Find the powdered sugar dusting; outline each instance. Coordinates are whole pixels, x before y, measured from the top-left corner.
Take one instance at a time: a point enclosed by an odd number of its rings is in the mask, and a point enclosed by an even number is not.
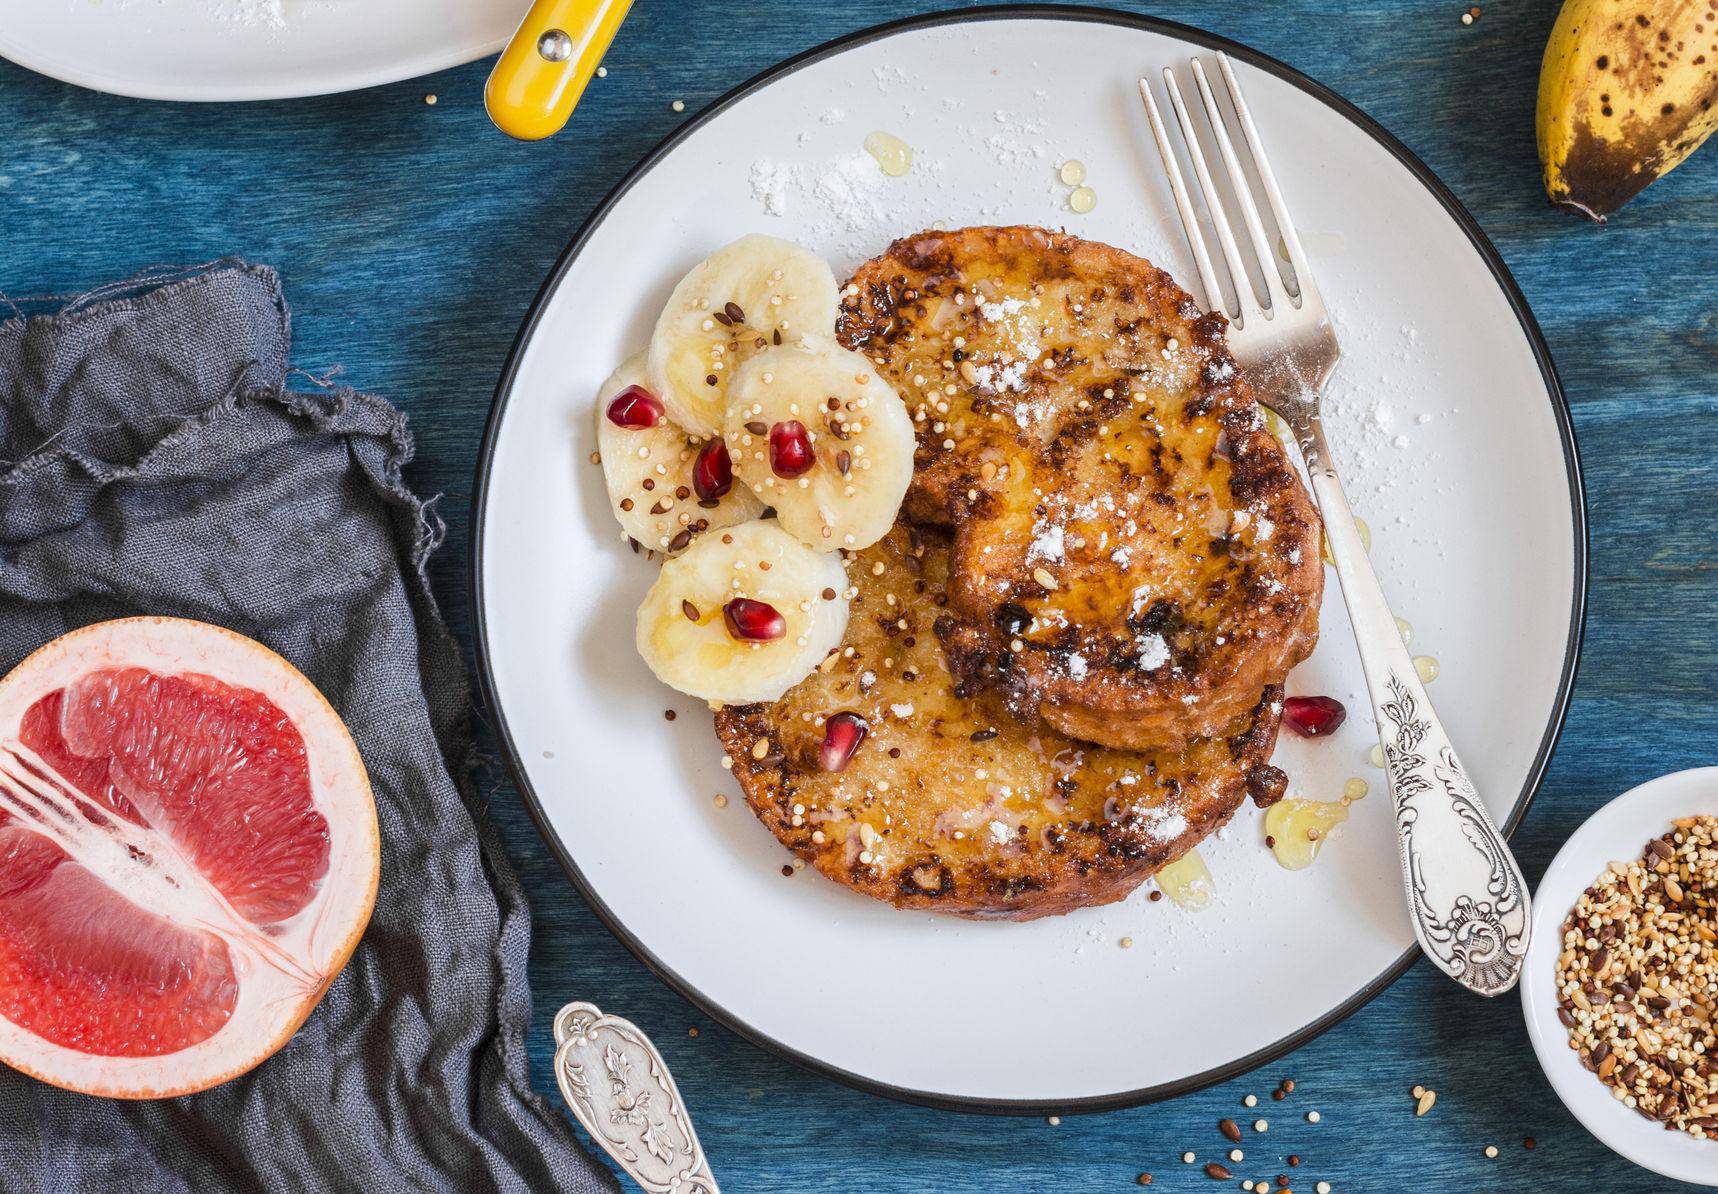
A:
[[[285,29],[287,24],[284,0],[210,0],[210,13],[216,20],[242,26],[270,29]]]

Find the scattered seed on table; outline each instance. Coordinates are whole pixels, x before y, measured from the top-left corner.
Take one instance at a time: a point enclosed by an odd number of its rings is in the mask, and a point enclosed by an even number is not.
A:
[[[1328,1181],[1319,1181],[1315,1187],[1317,1194],[1330,1194],[1332,1187]]]
[[[1532,1150],[1536,1148],[1537,1143],[1535,1138],[1530,1136],[1523,1139],[1523,1147],[1528,1150]]]
[[[1424,1086],[1416,1085],[1411,1090],[1411,1097],[1417,1100],[1421,1098],[1425,1090]]]
[[[1060,1126],[1061,1120],[1059,1116],[1052,1115],[1047,1118],[1048,1125],[1053,1127]]]
[[[1136,1179],[1138,1185],[1143,1186],[1148,1186],[1152,1184],[1152,1175],[1148,1172],[1141,1172]]]
[[[1241,1149],[1237,1148],[1229,1151],[1228,1158],[1230,1161],[1238,1163],[1244,1161],[1244,1155]]]
[[[1269,1126],[1268,1121],[1262,1118],[1254,1121],[1253,1130],[1259,1133],[1263,1133],[1267,1131]]]
[[[599,66],[596,71],[597,78],[607,78],[607,73],[606,66]]]
[[[424,104],[432,106],[438,103],[438,96],[434,93],[429,93],[424,96]]]
[[[1307,1122],[1316,1124],[1320,1122],[1321,1116],[1318,1111],[1314,1110],[1308,1112],[1306,1116]]]
[[[1182,1156],[1182,1161],[1187,1164],[1191,1164],[1195,1162],[1196,1156],[1194,1152],[1190,1150],[1184,1152]]]
[[[1436,1100],[1436,1090],[1425,1089],[1418,1097],[1415,1109],[1416,1117],[1423,1116],[1431,1110]]]
[[[1230,1180],[1233,1175],[1225,1166],[1215,1162],[1209,1162],[1204,1167],[1205,1174],[1214,1180]]]
[[[1287,1161],[1290,1167],[1298,1167],[1301,1163],[1301,1159],[1298,1154],[1291,1154],[1287,1157]]]
[[[1500,1154],[1497,1146],[1491,1145],[1484,1149],[1485,1156],[1489,1159],[1494,1159]]]
[[[1238,1143],[1242,1137],[1241,1130],[1233,1119],[1225,1117],[1220,1119],[1217,1126],[1222,1135],[1231,1141]]]
[[[699,1036],[700,1030],[695,1026],[688,1028],[687,1034],[689,1038],[696,1038]]]
[[[670,105],[672,110],[677,113],[685,111],[685,102],[676,98]]]
[[[1251,1108],[1257,1105],[1257,1095],[1247,1094],[1242,1101],[1244,1106]]]

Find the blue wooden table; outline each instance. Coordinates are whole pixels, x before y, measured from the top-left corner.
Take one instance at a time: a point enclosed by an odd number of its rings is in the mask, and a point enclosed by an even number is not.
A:
[[[530,300],[557,253],[613,181],[687,113],[780,58],[863,26],[939,6],[910,0],[640,0],[569,131],[547,144],[514,145],[490,129],[479,100],[487,63],[344,97],[223,108],[138,103],[81,91],[0,63],[0,289],[16,294],[77,290],[157,262],[192,262],[231,252],[280,267],[293,305],[297,363],[384,394],[412,415],[419,449],[413,484],[442,494],[451,534],[434,576],[455,629],[469,630],[465,555],[473,458],[497,371]],[[1530,882],[1585,814],[1633,783],[1718,758],[1718,536],[1712,531],[1718,488],[1718,150],[1709,149],[1597,230],[1550,211],[1540,192],[1531,120],[1539,59],[1556,0],[1494,2],[1464,27],[1464,4],[1281,2],[1258,5],[1206,2],[1127,4],[1245,41],[1324,82],[1376,117],[1443,176],[1497,243],[1543,323],[1572,403],[1586,472],[1594,538],[1589,632],[1572,712],[1548,778],[1516,841]],[[1273,1128],[1249,1139],[1238,1176],[1275,1175],[1298,1152],[1294,1189],[1484,1191],[1545,1189],[1647,1192],[1673,1185],[1608,1154],[1560,1108],[1532,1058],[1515,998],[1483,1004],[1420,965],[1374,1003],[1317,1041],[1255,1075],[1165,1104],[1059,1123],[963,1116],[888,1103],[805,1072],[713,1027],[659,983],[589,914],[543,846],[497,763],[486,794],[535,904],[536,1081],[548,1089],[547,1017],[574,996],[632,1015],[656,1035],[693,1108],[716,1171],[731,1191],[1120,1191],[1149,1170],[1160,1190],[1221,1189],[1179,1156],[1227,1151],[1213,1124],[1257,1091]],[[1420,1083],[1440,1092],[1434,1112],[1415,1119],[1408,1090]],[[1264,1097],[1285,1076],[1298,1083],[1289,1103]],[[1534,527],[1520,527],[1521,551],[1534,551]]]

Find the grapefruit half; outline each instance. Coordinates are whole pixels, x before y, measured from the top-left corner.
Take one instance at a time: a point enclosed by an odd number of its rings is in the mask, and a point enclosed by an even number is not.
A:
[[[346,726],[313,685],[285,660],[249,638],[201,622],[135,617],[85,627],[44,646],[0,681],[0,1061],[57,1086],[102,1096],[146,1098],[191,1094],[243,1074],[275,1052],[301,1025],[355,948],[372,912],[379,876],[379,833],[367,774]]]

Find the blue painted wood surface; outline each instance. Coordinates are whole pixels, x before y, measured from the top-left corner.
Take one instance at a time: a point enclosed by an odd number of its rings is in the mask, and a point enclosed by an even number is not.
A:
[[[485,63],[354,95],[234,108],[147,104],[88,93],[0,63],[0,288],[15,294],[76,290],[156,262],[192,262],[231,252],[280,267],[295,311],[295,360],[385,395],[412,414],[418,445],[415,486],[442,494],[452,534],[434,575],[455,628],[468,634],[465,555],[473,458],[497,371],[531,298],[555,256],[610,184],[678,121],[743,78],[825,39],[937,4],[824,0],[640,0],[568,132],[545,144],[514,145],[491,130],[480,108]],[[1420,154],[1453,188],[1500,247],[1544,326],[1574,407],[1594,527],[1590,627],[1573,710],[1547,781],[1516,842],[1531,881],[1587,812],[1637,781],[1717,758],[1718,569],[1712,522],[1718,492],[1718,151],[1709,149],[1643,195],[1603,231],[1551,212],[1540,193],[1531,124],[1537,68],[1555,0],[1492,0],[1473,26],[1459,24],[1461,5],[1402,0],[1347,6],[1304,0],[1259,5],[1193,1],[1123,6],[1204,26],[1285,60],[1359,104]],[[1162,1190],[1223,1189],[1178,1159],[1185,1148],[1208,1160],[1227,1150],[1213,1123],[1290,1075],[1298,1088],[1288,1103],[1261,1102],[1271,1131],[1247,1137],[1238,1176],[1276,1175],[1289,1151],[1305,1157],[1293,1188],[1328,1179],[1336,1189],[1664,1191],[1673,1185],[1608,1154],[1562,1111],[1533,1061],[1514,997],[1484,1005],[1421,966],[1338,1029],[1252,1077],[1161,1105],[1050,1124],[949,1114],[893,1104],[811,1075],[713,1027],[656,981],[588,912],[550,858],[497,764],[485,790],[535,904],[536,1079],[547,1089],[547,1017],[574,996],[632,1015],[656,1034],[693,1108],[716,1170],[731,1191],[1093,1191],[1128,1187],[1146,1170]],[[1416,1120],[1407,1091],[1417,1083],[1440,1091],[1435,1111]],[[1535,528],[1520,527],[1521,551],[1534,551]]]

